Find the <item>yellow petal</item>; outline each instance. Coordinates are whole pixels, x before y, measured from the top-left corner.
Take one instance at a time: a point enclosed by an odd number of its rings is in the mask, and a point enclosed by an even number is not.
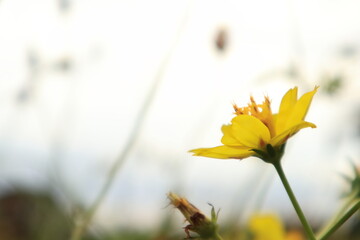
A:
[[[297,101],[297,95],[298,89],[297,87],[293,87],[295,88],[289,90],[283,97],[279,108],[279,113],[283,113],[288,111],[292,109],[296,103]]]
[[[213,158],[224,159],[242,159],[254,155],[254,153],[250,148],[240,147],[219,146],[218,147],[208,148],[202,148],[190,150],[190,152],[195,153],[192,155],[196,156],[200,156]]]
[[[263,145],[270,140],[270,133],[268,128],[258,119],[252,116],[246,115],[238,115],[232,119],[232,125],[224,125],[222,128],[224,135],[221,141],[225,145],[232,146],[247,147],[251,149],[258,149],[264,147]]]
[[[232,126],[233,125],[223,125],[221,129],[223,133],[223,135],[222,140],[221,140],[224,145],[233,146],[237,146],[241,145],[236,135],[233,134],[235,133]]]
[[[316,125],[312,123],[303,121],[302,122],[291,127],[281,133],[269,141],[272,146],[277,146],[281,145],[286,142],[288,138],[289,138],[295,134],[300,130],[307,127],[316,128]]]
[[[289,128],[302,122],[304,119],[307,113],[313,97],[319,87],[315,87],[315,89],[305,94],[298,100],[296,100],[297,91],[297,87],[288,91],[283,98],[279,111],[276,124],[276,133],[278,134]],[[296,93],[295,94],[295,89],[296,89]]]
[[[275,125],[276,133],[282,132],[286,127],[286,122],[290,115],[297,101],[297,96],[298,88],[296,87],[294,88],[289,90],[283,97],[279,108],[279,112],[278,112],[276,121]]]
[[[314,95],[317,91],[318,87],[315,87],[315,89],[303,95],[296,103],[292,112],[291,118],[290,118],[288,124],[287,122],[287,126],[291,126],[294,124],[299,122],[304,119],[307,113],[311,103],[312,99]]]

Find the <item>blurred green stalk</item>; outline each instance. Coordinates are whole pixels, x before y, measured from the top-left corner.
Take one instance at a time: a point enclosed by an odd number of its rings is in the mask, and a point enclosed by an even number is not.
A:
[[[358,199],[356,203],[350,208],[349,209],[342,217],[338,217],[332,224],[320,233],[318,239],[320,240],[324,240],[326,239],[339,228],[357,211],[360,209],[360,200]]]
[[[165,57],[161,63],[159,68],[155,76],[155,79],[147,95],[144,100],[143,104],[136,118],[131,132],[128,140],[123,150],[115,161],[108,174],[104,184],[96,198],[94,202],[83,214],[79,216],[79,219],[75,220],[75,225],[70,240],[80,240],[91,222],[97,210],[101,204],[108,192],[113,183],[117,173],[125,161],[127,157],[138,137],[142,126],[144,122],[155,97],[163,76],[165,69],[166,69],[173,52],[176,47],[181,35],[188,17],[188,11],[186,11],[182,24],[180,27],[174,42],[172,46]]]

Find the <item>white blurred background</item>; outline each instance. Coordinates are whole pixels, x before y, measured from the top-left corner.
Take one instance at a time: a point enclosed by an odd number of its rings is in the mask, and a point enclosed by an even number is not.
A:
[[[320,91],[314,98],[307,120],[316,124],[319,128],[303,130],[289,141],[284,159],[284,168],[306,215],[315,222],[329,217],[339,203],[339,196],[346,185],[338,174],[349,172],[349,159],[359,163],[360,91],[360,2],[353,0],[302,1],[296,0],[249,1],[195,1],[135,0],[131,1],[99,0],[1,0],[0,8],[0,192],[18,185],[36,189],[48,188],[66,204],[80,203],[86,206],[93,202],[103,183],[111,166],[127,145],[129,138],[136,136],[128,155],[95,219],[95,223],[103,227],[133,226],[140,227],[152,227],[158,224],[169,211],[166,192],[173,191],[185,196],[206,212],[210,209],[208,202],[221,209],[221,219],[235,216],[244,219],[254,210],[275,211],[285,218],[296,216],[273,169],[257,159],[223,161],[190,156],[188,149],[220,145],[221,125],[229,123],[233,115],[232,104],[246,105],[251,94],[260,102],[264,95],[269,95],[276,112],[282,96],[290,87],[299,86],[300,95],[320,84]]]

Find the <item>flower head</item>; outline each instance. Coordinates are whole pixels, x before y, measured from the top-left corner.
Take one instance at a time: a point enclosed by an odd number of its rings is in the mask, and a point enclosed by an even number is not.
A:
[[[300,130],[307,127],[316,128],[315,124],[304,121],[313,97],[319,87],[315,87],[313,91],[306,93],[298,99],[297,96],[298,88],[294,87],[287,92],[283,97],[277,114],[273,114],[271,108],[270,100],[267,96],[261,104],[257,104],[254,99],[250,96],[250,102],[247,106],[243,107],[234,106],[236,116],[232,119],[231,124],[222,126],[223,136],[221,140],[223,145],[211,148],[202,148],[190,150],[196,156],[201,156],[222,159],[243,159],[251,156],[255,156],[260,158],[267,162],[273,162],[280,159],[282,155],[286,141]]]

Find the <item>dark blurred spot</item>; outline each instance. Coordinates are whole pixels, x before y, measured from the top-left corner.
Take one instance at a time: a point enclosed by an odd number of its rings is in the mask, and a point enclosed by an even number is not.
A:
[[[285,72],[286,73],[284,74],[290,78],[294,79],[298,79],[301,75],[299,67],[295,64],[291,64],[286,68]]]
[[[349,58],[356,56],[358,53],[358,48],[356,46],[352,45],[345,45],[347,46],[343,46],[340,50],[340,54],[342,57]]]
[[[21,88],[18,93],[16,97],[16,102],[20,104],[23,103],[27,102],[30,99],[31,93],[30,87],[26,86],[22,88]]]
[[[32,49],[31,49],[27,51],[26,56],[26,63],[28,67],[29,71],[29,76],[27,82],[21,88],[18,92],[16,96],[16,102],[21,104],[27,102],[31,97],[33,90],[34,81],[36,81],[36,77],[40,69],[40,61],[38,53]]]
[[[72,70],[73,65],[70,59],[68,58],[65,58],[61,59],[54,63],[54,66],[55,70],[59,71],[60,72],[67,72]]]
[[[71,224],[64,211],[49,193],[43,192],[33,192],[22,190],[17,190],[6,193],[0,197],[0,239],[13,240],[25,240],[49,239],[58,240],[69,239]]]
[[[31,50],[27,52],[27,63],[29,67],[30,68],[32,69],[38,67],[39,65],[39,58],[37,53],[32,50]]]
[[[323,82],[321,85],[324,92],[328,94],[329,95],[333,95],[337,93],[343,86],[344,82],[344,78],[342,75],[338,74],[339,75],[332,76],[328,76],[324,77]]]
[[[60,11],[65,12],[69,11],[71,6],[71,0],[58,0],[58,6],[60,10]]]
[[[357,106],[355,111],[355,115],[354,118],[355,116],[356,132],[356,136],[359,137],[360,137],[360,106]]]
[[[215,35],[215,45],[216,49],[220,52],[224,52],[228,46],[228,41],[229,39],[227,30],[223,28],[222,28],[218,30]]]

